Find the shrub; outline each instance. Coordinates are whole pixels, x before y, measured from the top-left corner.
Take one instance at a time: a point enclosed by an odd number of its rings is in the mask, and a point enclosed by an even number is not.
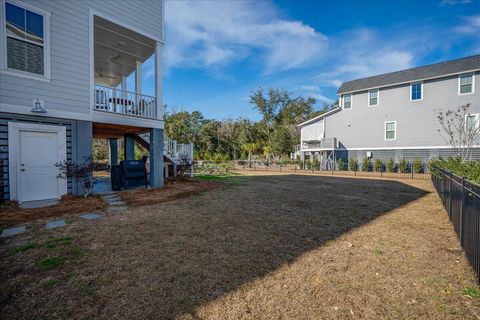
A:
[[[338,160],[337,158],[337,162],[338,170],[343,171],[345,168],[345,164],[343,158],[339,158]]]
[[[366,157],[364,157],[362,161],[362,165],[361,167],[362,171],[370,171],[371,167],[371,162],[370,158]]]
[[[408,164],[406,160],[405,159],[401,159],[399,163],[399,171],[402,173],[407,173],[408,171]]]
[[[314,158],[313,165],[314,169],[319,169],[319,160],[316,158]]]
[[[413,171],[416,173],[422,173],[423,171],[423,162],[422,164],[421,160],[417,159],[413,162]]]
[[[480,161],[462,161],[461,157],[453,158],[450,157],[446,160],[441,158],[437,160],[435,159],[430,162],[430,169],[433,173],[436,166],[443,169],[449,171],[459,176],[463,176],[470,180],[475,182],[480,183]]]
[[[387,162],[386,167],[386,171],[389,172],[395,172],[395,163],[393,159],[391,159]]]
[[[305,165],[307,169],[311,169],[311,160],[309,159],[307,159],[305,163]]]
[[[350,159],[349,157],[348,167],[350,171],[357,171],[357,160],[352,157]]]
[[[380,159],[376,159],[374,163],[374,169],[377,173],[378,172],[382,171],[383,167],[383,164],[381,160]]]

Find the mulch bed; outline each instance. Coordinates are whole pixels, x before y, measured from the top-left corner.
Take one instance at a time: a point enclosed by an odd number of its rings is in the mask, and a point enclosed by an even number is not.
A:
[[[195,179],[185,179],[180,181],[174,180],[166,180],[164,188],[156,189],[138,189],[119,192],[118,195],[130,206],[140,206],[157,204],[172,201],[201,193],[207,191],[215,189],[221,186],[222,182],[206,181]]]
[[[108,205],[98,196],[90,196],[86,199],[71,195],[64,195],[58,204],[40,208],[20,208],[17,203],[13,201],[9,201],[3,204],[0,208],[0,224],[6,226],[17,225],[23,223],[29,222],[33,220],[49,218],[62,216],[70,214],[78,214],[105,209]]]

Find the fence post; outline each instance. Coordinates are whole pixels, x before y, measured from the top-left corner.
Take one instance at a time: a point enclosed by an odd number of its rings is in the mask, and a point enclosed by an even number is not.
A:
[[[462,248],[464,244],[464,231],[465,211],[465,177],[462,176],[461,194],[461,201],[460,220],[460,242]]]
[[[449,208],[448,212],[449,214],[450,222],[452,219],[452,208],[453,202],[452,191],[453,185],[452,172],[450,169],[449,174]]]

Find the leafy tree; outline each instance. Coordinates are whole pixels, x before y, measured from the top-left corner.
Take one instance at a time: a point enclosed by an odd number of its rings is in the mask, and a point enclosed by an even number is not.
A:
[[[378,172],[382,171],[383,165],[382,161],[380,159],[376,159],[374,163],[374,169],[377,173]]]
[[[253,153],[258,151],[258,144],[256,143],[248,143],[243,145],[243,149],[247,152],[248,152],[248,155],[249,167],[251,167],[252,156],[252,152]]]
[[[352,157],[349,158],[348,166],[350,171],[356,171],[358,166],[357,161],[357,160]]]

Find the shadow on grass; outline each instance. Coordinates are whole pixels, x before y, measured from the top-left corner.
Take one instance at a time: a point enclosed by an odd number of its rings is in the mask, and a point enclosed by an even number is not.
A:
[[[232,177],[241,180],[243,184],[210,192],[201,196],[159,206],[158,212],[145,212],[133,215],[122,221],[122,229],[117,224],[107,225],[83,235],[85,241],[100,248],[90,255],[85,263],[83,272],[95,274],[100,287],[99,291],[93,295],[91,302],[68,305],[56,310],[58,316],[80,312],[86,315],[101,314],[106,318],[115,314],[121,314],[126,318],[149,318],[168,319],[187,314],[195,315],[195,308],[275,270],[284,264],[292,262],[302,254],[318,247],[348,231],[366,224],[376,218],[425,195],[425,191],[394,181],[289,175],[285,176],[268,176]],[[47,297],[38,299],[38,308],[44,308],[52,304]]]

